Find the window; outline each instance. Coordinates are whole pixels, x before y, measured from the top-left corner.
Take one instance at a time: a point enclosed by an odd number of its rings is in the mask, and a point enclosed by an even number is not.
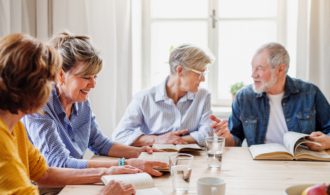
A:
[[[287,31],[288,22],[295,22],[288,19],[288,13],[295,13],[288,9],[290,6],[283,0],[248,0],[143,0],[141,4],[137,1],[132,1],[133,21],[133,55],[135,72],[139,72],[141,74],[135,74],[133,89],[138,90],[150,87],[162,81],[169,73],[168,57],[172,48],[184,43],[191,43],[210,49],[214,55],[216,59],[215,63],[208,67],[209,71],[208,77],[204,85],[212,94],[212,101],[213,105],[229,106],[231,102],[230,86],[235,83],[242,81],[246,84],[251,83],[251,59],[256,49],[264,43],[274,41],[279,42],[288,47],[288,43],[287,39],[290,35]],[[290,74],[295,77],[295,68],[292,62],[290,68]],[[140,23],[137,18],[141,18]],[[295,43],[290,43],[290,45],[295,45]]]

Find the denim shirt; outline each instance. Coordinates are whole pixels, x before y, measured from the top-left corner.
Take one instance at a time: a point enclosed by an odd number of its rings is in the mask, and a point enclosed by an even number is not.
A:
[[[281,102],[286,123],[289,131],[293,131],[308,134],[314,131],[320,131],[326,134],[330,135],[330,107],[328,102],[318,87],[310,83],[305,82],[301,80],[292,78],[287,75],[286,79],[283,98]],[[264,144],[268,124],[270,111],[269,100],[266,93],[255,93],[251,84],[238,92],[237,96],[232,105],[232,113],[229,119],[229,128],[233,136],[236,145],[241,145],[243,139],[246,138],[248,145],[260,144]]]

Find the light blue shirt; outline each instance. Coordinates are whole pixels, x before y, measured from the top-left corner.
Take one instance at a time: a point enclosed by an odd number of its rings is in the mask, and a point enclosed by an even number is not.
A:
[[[142,135],[151,135],[149,134],[159,135],[183,129],[188,129],[189,133],[198,144],[204,145],[205,137],[211,134],[212,130],[210,127],[211,122],[209,118],[211,112],[210,93],[204,89],[200,89],[195,93],[188,92],[185,96],[181,97],[176,105],[167,95],[166,90],[166,79],[163,83],[148,90],[141,92],[135,96],[130,104],[112,136],[113,140],[130,146],[136,139]]]
[[[101,132],[96,122],[89,103],[88,101],[76,103],[73,106],[70,119],[67,118],[59,99],[59,97],[54,87],[48,101],[43,110],[44,114],[34,114],[25,116],[22,120],[27,130],[29,137],[32,142],[40,151],[45,157],[49,166],[75,168],[87,168],[87,160],[82,159],[84,154],[88,148],[97,154],[108,155],[108,152],[112,145],[112,143],[109,138],[105,137]]]

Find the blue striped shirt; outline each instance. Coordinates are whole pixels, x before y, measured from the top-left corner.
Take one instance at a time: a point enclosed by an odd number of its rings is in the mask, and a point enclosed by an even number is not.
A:
[[[141,92],[135,96],[130,104],[112,136],[113,140],[124,144],[131,145],[136,139],[142,135],[149,135],[151,134],[158,135],[173,131],[184,129],[188,129],[189,133],[198,144],[203,145],[205,137],[212,133],[210,126],[211,122],[208,116],[211,114],[210,93],[204,89],[200,89],[195,93],[188,92],[185,96],[181,97],[176,105],[167,95],[166,90],[166,80],[159,85],[145,91]]]
[[[22,120],[25,125],[31,141],[41,152],[45,157],[49,166],[76,168],[87,168],[87,160],[82,159],[84,154],[88,148],[97,154],[108,155],[108,152],[112,145],[112,143],[109,138],[105,137],[101,132],[95,120],[95,117],[92,112],[89,101],[74,103],[70,119],[68,119],[60,102],[59,97],[54,86],[54,88],[48,101],[43,110],[45,114],[34,114],[25,116]]]

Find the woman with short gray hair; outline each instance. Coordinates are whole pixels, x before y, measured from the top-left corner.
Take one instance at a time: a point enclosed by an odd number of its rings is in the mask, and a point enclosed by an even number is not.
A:
[[[205,74],[208,64],[213,63],[213,56],[200,48],[189,44],[185,44],[174,49],[171,53],[169,58],[170,70],[170,75],[160,84],[148,90],[140,92],[131,102],[115,131],[112,137],[115,141],[129,145],[138,146],[142,146],[151,145],[156,143],[181,144],[196,143],[202,145],[206,136],[211,133],[209,115],[211,114],[210,93],[206,90],[199,87],[200,83],[205,81]]]

